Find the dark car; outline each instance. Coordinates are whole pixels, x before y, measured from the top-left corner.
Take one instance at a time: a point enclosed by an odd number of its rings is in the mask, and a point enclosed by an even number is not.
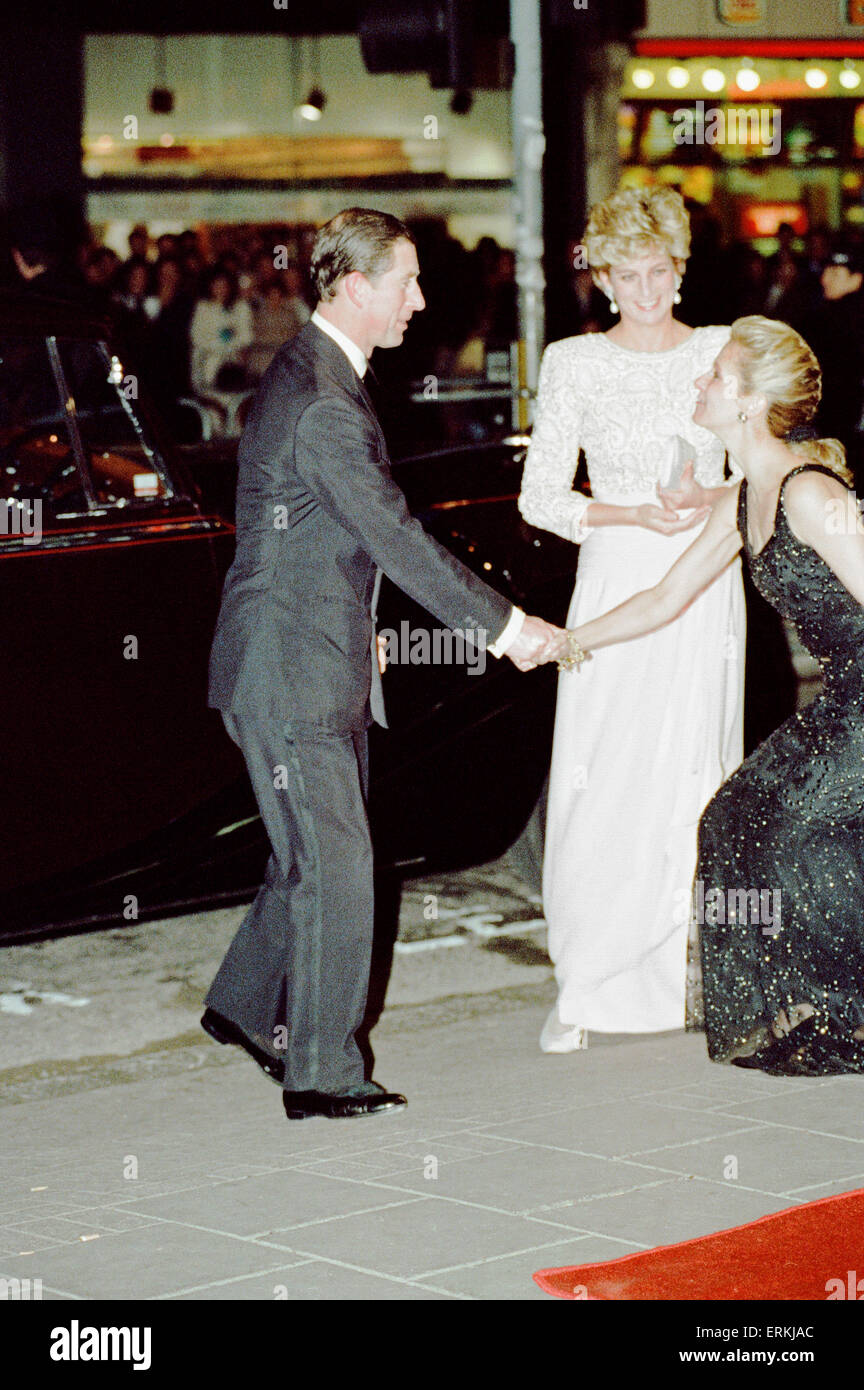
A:
[[[239,754],[206,701],[207,661],[223,580],[233,553],[232,499],[235,463],[231,446],[179,448],[167,434],[121,349],[113,321],[73,305],[8,292],[0,298],[0,600],[6,626],[0,684],[3,763],[0,851],[0,935],[3,939],[145,917],[249,895],[261,880],[267,847]],[[523,676],[507,661],[419,664],[397,641],[385,684],[390,730],[373,730],[371,814],[380,864],[464,865],[503,851],[520,832],[537,800],[548,766],[554,699],[554,672],[546,669]],[[396,475],[429,530],[495,587],[534,612],[562,621],[576,561],[574,547],[523,527],[516,508],[524,444],[519,440],[404,460]],[[399,636],[424,630],[435,641],[434,621],[385,581],[379,607],[379,627]]]

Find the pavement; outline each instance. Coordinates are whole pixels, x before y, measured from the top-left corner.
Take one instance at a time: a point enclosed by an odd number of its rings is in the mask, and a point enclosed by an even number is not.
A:
[[[240,915],[236,909],[1,951],[0,1128],[0,1279],[29,1279],[44,1300],[553,1301],[532,1282],[540,1268],[599,1261],[715,1231],[827,1195],[864,1186],[862,1078],[787,1079],[712,1065],[699,1035],[592,1036],[588,1050],[565,1056],[541,1055],[537,1037],[555,991],[535,899],[498,865],[439,883],[409,884],[385,1009],[374,1034],[378,1078],[410,1099],[403,1111],[359,1120],[287,1122],[277,1089],[237,1048],[219,1048],[197,1028],[203,992]],[[433,934],[418,931],[434,901]]]

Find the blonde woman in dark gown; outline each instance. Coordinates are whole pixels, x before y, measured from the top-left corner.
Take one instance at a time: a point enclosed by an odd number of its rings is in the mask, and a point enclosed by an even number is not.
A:
[[[700,934],[706,1032],[710,1058],[780,1074],[815,1075],[864,1071],[864,527],[847,481],[843,448],[836,440],[818,439],[810,426],[820,398],[819,364],[803,339],[786,324],[751,315],[736,322],[711,371],[699,379],[695,419],[725,443],[745,479],[714,507],[704,531],[661,581],[598,619],[577,627],[573,639],[601,665],[612,645],[661,629],[716,582],[742,551],[757,587],[778,612],[795,624],[802,642],[822,663],[823,694],[771,735],[720,789],[701,818],[693,916]]]

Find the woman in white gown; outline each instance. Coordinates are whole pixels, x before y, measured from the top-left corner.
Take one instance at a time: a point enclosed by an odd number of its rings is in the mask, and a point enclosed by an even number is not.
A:
[[[540,1035],[543,1051],[566,1052],[587,1046],[587,1032],[654,1032],[684,1027],[690,894],[696,865],[698,820],[704,807],[742,759],[745,616],[740,564],[736,562],[669,627],[609,650],[602,662],[560,675],[547,818],[543,895],[559,998]],[[589,333],[548,345],[541,366],[536,419],[518,503],[525,520],[580,544],[578,574],[566,626],[577,627],[659,580],[690,543],[724,489],[724,446],[691,419],[696,401],[695,379],[708,369],[729,337],[728,327],[689,328],[672,317],[689,247],[689,223],[682,199],[671,189],[622,190],[592,209],[584,243],[595,278],[622,317],[608,333]],[[585,451],[592,496],[572,491],[580,450]],[[694,462],[676,485],[673,466],[686,453]],[[671,472],[674,490],[661,491]]]

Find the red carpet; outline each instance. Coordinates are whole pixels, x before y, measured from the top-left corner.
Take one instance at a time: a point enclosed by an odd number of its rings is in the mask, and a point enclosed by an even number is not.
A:
[[[625,1256],[612,1261],[538,1271],[533,1277],[543,1290],[560,1298],[598,1300],[789,1300],[864,1299],[864,1189],[822,1199],[761,1218],[745,1225],[677,1244]]]

